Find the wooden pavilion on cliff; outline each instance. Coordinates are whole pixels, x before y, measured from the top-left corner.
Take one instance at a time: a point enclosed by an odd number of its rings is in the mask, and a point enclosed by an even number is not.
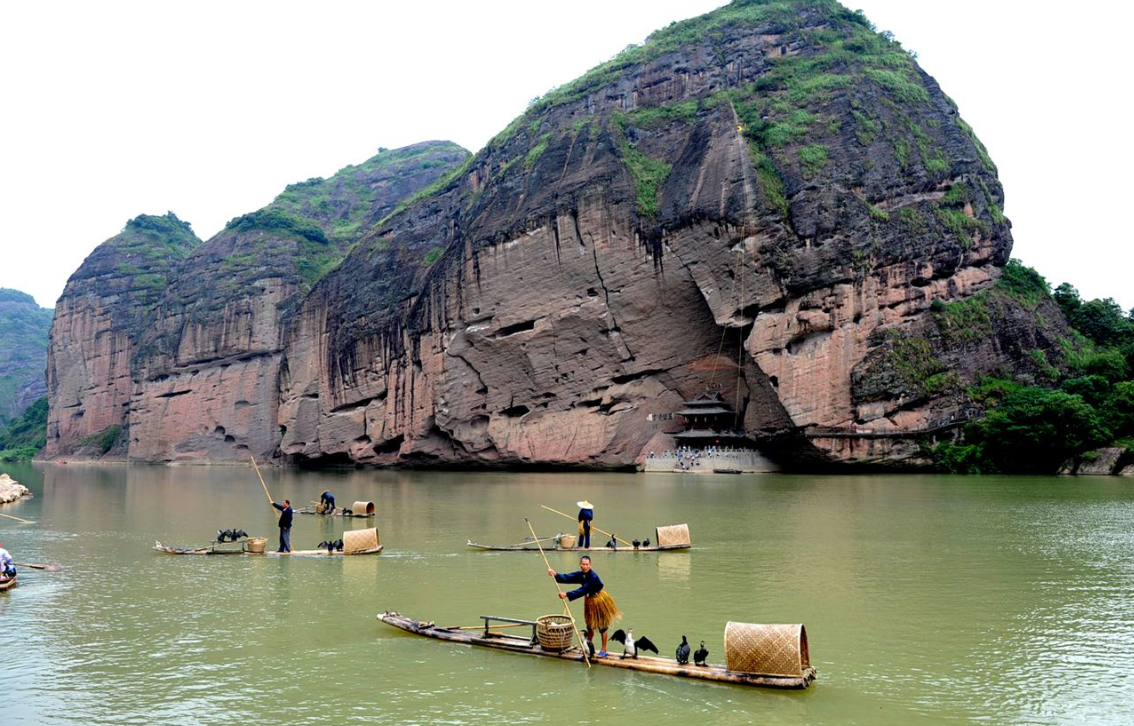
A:
[[[719,392],[713,391],[703,391],[689,400],[683,402],[683,408],[676,413],[683,419],[684,430],[673,435],[678,446],[704,449],[713,446],[727,446],[737,448],[749,448],[749,443],[744,433],[736,424],[737,413],[730,409]]]

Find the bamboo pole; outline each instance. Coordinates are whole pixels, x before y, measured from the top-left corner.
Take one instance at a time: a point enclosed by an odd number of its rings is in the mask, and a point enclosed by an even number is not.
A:
[[[270,494],[253,455],[251,457],[251,461],[254,468],[266,495],[269,501],[270,505],[274,505],[274,501]],[[282,513],[273,506],[272,508],[278,520]]]
[[[513,547],[518,547],[530,544],[534,542],[530,538],[522,542],[506,546]],[[535,542],[542,541],[554,540],[558,535],[549,537],[540,538]]]
[[[17,567],[21,567],[52,572],[59,572],[62,568],[56,565],[35,564],[29,563],[14,563]]]
[[[632,547],[632,543],[592,525],[590,528],[600,533],[611,537],[621,542],[627,546]],[[577,518],[572,517],[569,515],[544,505],[539,505],[543,508],[578,522]]]
[[[561,598],[564,606],[565,613],[569,618],[579,643],[579,646],[587,666],[589,669],[591,665],[587,648],[577,627],[576,622],[570,610],[568,602],[565,598]],[[540,543],[537,537],[537,545],[544,561],[547,570],[552,570]],[[526,516],[525,520],[534,539],[536,537],[534,529]],[[558,594],[562,594],[562,590],[559,585],[558,581],[553,580]]]
[[[22,523],[30,524],[34,524],[34,522],[29,520],[24,519],[11,515],[0,513],[0,517],[1,516],[12,519],[18,521]]]

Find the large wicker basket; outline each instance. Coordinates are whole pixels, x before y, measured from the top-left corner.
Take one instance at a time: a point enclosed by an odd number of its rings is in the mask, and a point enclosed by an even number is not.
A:
[[[263,554],[266,548],[267,538],[259,537],[249,538],[245,543],[245,551],[254,554]]]
[[[369,501],[355,501],[352,505],[351,509],[355,516],[364,515],[368,517],[375,515],[375,506],[373,502]]]
[[[571,619],[564,615],[546,615],[537,619],[537,636],[541,647],[545,650],[555,652],[562,652],[571,646],[574,630]]]
[[[776,676],[800,677],[810,665],[806,630],[802,624],[757,624],[728,622],[725,629],[724,642],[726,654],[726,666],[729,671]]]
[[[558,545],[559,549],[574,549],[576,545],[576,536],[564,534],[560,536]]]
[[[379,534],[377,528],[367,528],[369,529],[351,530],[345,531],[343,537],[344,545],[343,550],[344,554],[350,554],[371,551],[378,548],[380,541]]]
[[[689,529],[687,524],[672,525],[657,527],[655,531],[655,540],[658,547],[671,546],[689,546],[691,542]]]

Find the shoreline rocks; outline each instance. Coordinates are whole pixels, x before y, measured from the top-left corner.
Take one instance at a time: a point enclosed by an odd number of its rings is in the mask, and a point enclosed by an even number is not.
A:
[[[0,475],[0,504],[6,504],[15,502],[22,498],[31,496],[30,490],[26,487],[13,479],[8,474],[4,473]]]

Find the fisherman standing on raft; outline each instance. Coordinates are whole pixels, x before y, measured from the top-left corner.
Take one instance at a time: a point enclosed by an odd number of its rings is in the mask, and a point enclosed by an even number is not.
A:
[[[590,549],[590,538],[591,524],[594,516],[593,509],[593,505],[587,500],[583,500],[576,503],[581,508],[578,515],[579,527],[579,535],[578,548]]]
[[[278,523],[280,534],[278,553],[291,552],[290,537],[293,520],[293,510],[289,499],[284,499],[283,504],[272,502],[272,506],[281,512]]]
[[[608,629],[620,616],[614,600],[605,590],[599,575],[591,567],[591,559],[584,555],[580,560],[580,570],[572,573],[560,574],[549,568],[547,573],[560,583],[580,584],[580,587],[569,592],[560,592],[558,597],[572,601],[584,596],[584,618],[586,626],[585,636],[590,650],[593,652],[593,638],[595,629],[601,634],[602,648],[596,657],[603,658],[607,657]]]

